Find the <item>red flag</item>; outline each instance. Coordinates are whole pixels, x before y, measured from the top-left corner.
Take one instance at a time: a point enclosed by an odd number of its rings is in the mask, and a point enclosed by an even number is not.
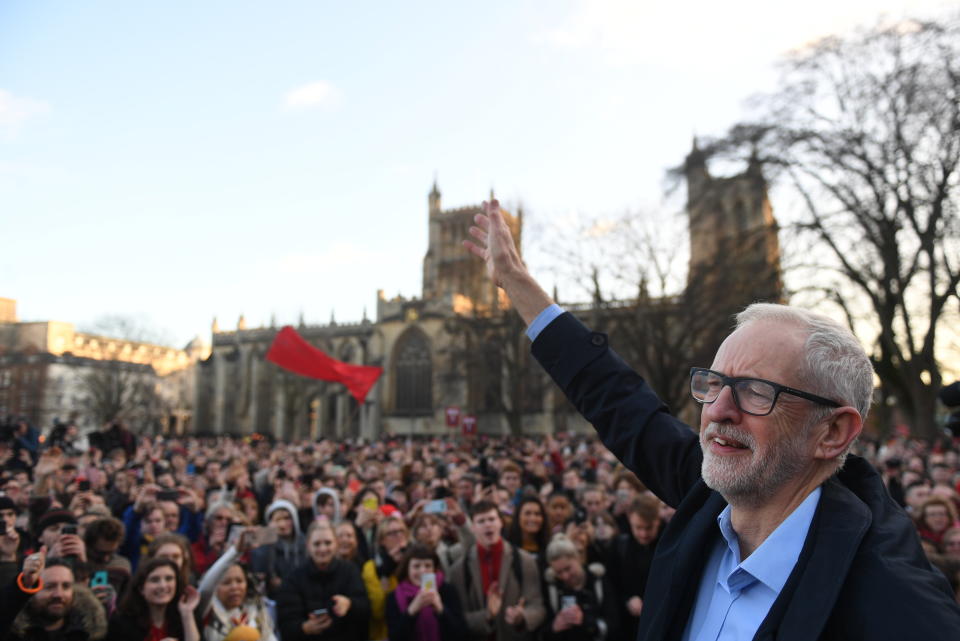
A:
[[[383,372],[383,368],[374,366],[354,365],[334,359],[321,350],[311,345],[290,326],[285,326],[277,334],[267,354],[266,359],[289,371],[307,377],[344,384],[359,404],[363,403],[370,389]]]

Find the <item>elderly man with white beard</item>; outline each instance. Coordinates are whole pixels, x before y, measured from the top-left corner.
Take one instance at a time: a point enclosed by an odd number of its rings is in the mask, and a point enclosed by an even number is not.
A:
[[[910,519],[889,496],[876,470],[848,451],[861,430],[872,396],[873,374],[870,362],[856,338],[843,326],[825,317],[783,305],[756,304],[738,314],[736,330],[724,341],[709,368],[691,369],[691,394],[702,406],[699,435],[669,413],[647,384],[610,349],[605,335],[591,331],[555,304],[527,271],[495,200],[476,216],[466,248],[485,261],[489,277],[504,290],[527,325],[533,354],[598,433],[605,445],[663,501],[678,510],[661,537],[644,596],[637,639],[939,639],[954,638],[960,628],[960,610],[944,577],[927,562]]]

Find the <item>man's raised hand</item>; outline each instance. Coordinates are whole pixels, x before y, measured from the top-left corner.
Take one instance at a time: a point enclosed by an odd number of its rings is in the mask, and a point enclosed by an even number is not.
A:
[[[470,228],[469,233],[476,241],[464,240],[463,244],[471,252],[485,261],[488,274],[493,282],[500,287],[505,288],[505,280],[524,268],[511,233],[502,214],[497,199],[489,202],[484,201],[482,205],[483,214],[478,214],[474,217],[475,225]]]
[[[550,298],[530,275],[523,263],[518,249],[501,211],[497,199],[482,204],[483,213],[474,217],[475,225],[468,230],[474,240],[464,240],[462,245],[473,254],[484,260],[488,274],[495,284],[505,290],[515,308],[527,324],[531,323],[541,311],[552,303]]]

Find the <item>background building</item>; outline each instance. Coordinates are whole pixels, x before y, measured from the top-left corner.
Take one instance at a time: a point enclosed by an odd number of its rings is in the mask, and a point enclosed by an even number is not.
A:
[[[382,366],[385,372],[360,407],[341,384],[316,381],[287,373],[263,359],[279,327],[248,329],[242,316],[235,330],[223,331],[214,320],[211,356],[198,364],[195,429],[212,433],[267,433],[280,438],[375,437],[381,433],[424,434],[448,432],[447,409],[476,417],[478,430],[487,433],[535,433],[588,428],[531,358],[523,325],[503,293],[490,283],[483,264],[464,251],[461,245],[479,205],[444,210],[436,183],[428,195],[428,249],[423,261],[423,286],[420,298],[387,298],[379,291],[375,318],[351,324],[305,325],[302,318],[297,331],[309,342],[334,357],[350,363]],[[780,300],[782,291],[777,230],[760,166],[753,162],[742,175],[720,178],[711,176],[696,143],[686,164],[691,253],[687,288],[680,296],[652,299],[640,293],[636,299],[565,306],[610,335],[619,352],[651,381],[658,381],[657,390],[678,410],[687,402],[686,377],[691,362],[707,363],[729,329],[731,313],[756,300]],[[505,215],[516,239],[521,239],[523,211]]]
[[[119,418],[135,430],[160,431],[189,429],[195,393],[194,364],[209,354],[209,348],[197,339],[183,349],[77,331],[72,323],[59,321],[19,322],[16,312],[16,300],[0,298],[0,416],[22,416],[35,426],[46,428],[57,422],[73,422],[83,429],[96,429],[108,421]]]

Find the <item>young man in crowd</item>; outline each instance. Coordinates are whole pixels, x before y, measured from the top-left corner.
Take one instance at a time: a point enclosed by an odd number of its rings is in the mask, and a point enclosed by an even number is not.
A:
[[[543,621],[545,614],[541,594],[539,573],[535,558],[507,542],[501,536],[503,525],[497,505],[487,501],[478,501],[471,506],[470,513],[476,544],[451,568],[450,581],[456,588],[462,604],[470,638],[487,640],[494,637],[497,641],[519,641],[533,639],[534,633]]]

